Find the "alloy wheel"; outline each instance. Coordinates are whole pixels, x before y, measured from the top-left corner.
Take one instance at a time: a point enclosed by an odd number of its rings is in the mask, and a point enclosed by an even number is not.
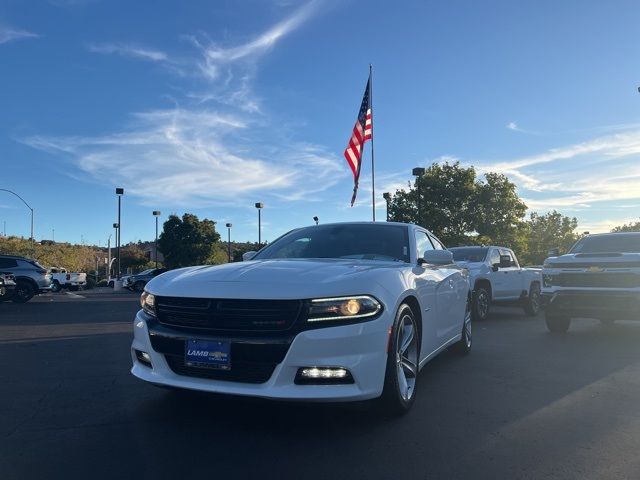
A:
[[[418,346],[417,329],[415,321],[411,315],[404,315],[399,322],[397,330],[396,346],[396,363],[399,393],[406,402],[413,396],[418,370]]]
[[[481,290],[478,294],[476,302],[477,302],[477,311],[481,319],[485,319],[488,315],[489,305],[489,298],[487,293],[485,290]]]

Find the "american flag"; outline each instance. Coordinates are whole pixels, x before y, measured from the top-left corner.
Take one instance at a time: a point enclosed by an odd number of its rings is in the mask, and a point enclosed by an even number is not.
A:
[[[371,74],[368,80],[357,120],[354,126],[353,131],[344,155],[354,175],[354,189],[351,204],[352,207],[356,198],[360,173],[363,148],[366,141],[372,139],[372,112],[370,98]]]

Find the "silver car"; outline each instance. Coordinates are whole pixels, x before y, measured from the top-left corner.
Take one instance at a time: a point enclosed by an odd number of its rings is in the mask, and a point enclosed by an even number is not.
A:
[[[12,300],[17,303],[26,303],[36,294],[50,289],[51,285],[51,276],[48,272],[47,269],[34,260],[19,256],[5,255],[0,255],[0,271],[7,272],[15,276],[16,287]]]

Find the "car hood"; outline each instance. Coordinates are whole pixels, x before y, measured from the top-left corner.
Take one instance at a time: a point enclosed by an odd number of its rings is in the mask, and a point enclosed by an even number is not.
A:
[[[233,263],[216,266],[201,266],[170,271],[155,278],[147,284],[147,290],[155,295],[190,297],[249,298],[261,299],[266,298],[285,299],[370,293],[379,286],[379,275],[390,270],[400,270],[410,266],[403,263],[370,261],[323,259],[277,259]]]
[[[605,268],[619,268],[640,267],[640,253],[578,253],[576,254],[567,254],[560,256],[547,258],[544,263],[546,268],[587,268],[593,266],[597,266]]]

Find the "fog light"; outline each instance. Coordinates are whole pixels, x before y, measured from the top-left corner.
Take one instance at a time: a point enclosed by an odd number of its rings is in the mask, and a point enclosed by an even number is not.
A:
[[[353,384],[354,382],[352,375],[347,369],[340,367],[303,367],[298,370],[295,380],[295,383],[299,385],[318,385],[341,384]]]
[[[137,350],[134,350],[135,352],[136,357],[140,363],[144,364],[145,366],[152,367],[151,359],[150,355],[146,352],[141,351]]]

